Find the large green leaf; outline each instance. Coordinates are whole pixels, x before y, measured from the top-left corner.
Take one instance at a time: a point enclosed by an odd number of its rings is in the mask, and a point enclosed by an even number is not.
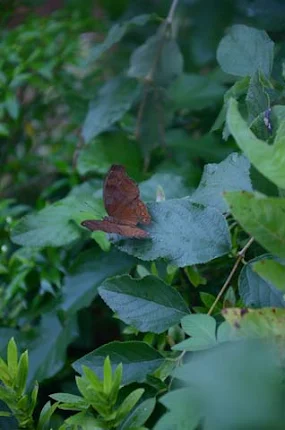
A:
[[[97,287],[107,278],[121,273],[128,272],[135,263],[135,259],[113,249],[110,252],[106,253],[98,249],[91,249],[80,254],[70,269],[64,280],[62,290],[62,302],[61,307],[68,315],[72,315],[80,309],[89,306],[97,294]]]
[[[220,84],[212,80],[205,76],[190,74],[183,74],[172,84],[168,91],[168,95],[171,99],[177,109],[200,110],[209,107],[222,100],[225,90],[225,88]]]
[[[222,212],[227,212],[228,207],[222,195],[223,191],[231,191],[240,190],[251,191],[252,189],[249,172],[250,168],[250,164],[246,157],[237,153],[233,153],[227,157],[224,161],[218,164],[209,164],[205,166],[202,178],[198,188],[195,191],[190,197],[191,201],[192,201],[206,205],[213,206]]]
[[[139,85],[136,80],[120,76],[107,81],[103,87],[100,90],[97,97],[91,102],[89,108],[83,127],[82,132],[85,142],[89,142],[93,138],[110,127],[114,123],[120,119],[130,108],[134,101],[138,97],[139,91]]]
[[[145,228],[150,234],[150,239],[140,240],[126,240],[119,244],[120,249],[143,260],[154,260],[160,258],[166,258],[169,262],[178,266],[182,267],[199,263],[204,263],[229,252],[230,248],[230,238],[227,224],[223,215],[214,208],[202,206],[192,202],[188,199],[176,199],[157,203],[150,203],[148,206],[152,221],[150,225]]]
[[[197,403],[195,410],[201,412],[204,430],[218,430],[241,429],[246,430],[259,429],[282,430],[284,423],[284,387],[281,367],[278,358],[278,351],[272,344],[263,342],[259,340],[247,340],[236,342],[226,342],[214,348],[196,353],[192,353],[190,361],[178,369],[175,374],[190,391],[187,397],[193,396]]]
[[[179,49],[179,47],[175,40],[164,35],[162,27],[156,35],[152,36],[141,46],[136,49],[131,56],[130,65],[128,72],[128,76],[140,79],[147,79],[150,74],[153,74],[152,78],[157,85],[166,86],[181,74],[183,70],[183,58]]]
[[[258,272],[255,271],[255,267],[256,263],[263,264],[270,259],[275,262],[274,258],[268,254],[258,257],[248,262],[243,268],[239,276],[238,284],[240,296],[247,307],[254,307],[259,308],[271,306],[278,307],[285,307],[285,303],[282,292],[276,288],[272,282],[268,279],[263,279]]]
[[[11,237],[14,242],[20,245],[33,247],[56,246],[61,246],[72,242],[80,237],[80,229],[76,224],[71,222],[71,212],[74,208],[76,204],[76,199],[72,198],[65,199],[45,208],[39,212],[34,214],[30,214],[21,219],[16,225],[12,231]]]
[[[258,70],[269,76],[272,70],[274,50],[274,44],[265,31],[256,29],[242,25],[233,25],[226,36],[220,42],[217,52],[217,59],[221,67],[225,72],[233,75],[242,76],[252,75]]]
[[[284,324],[285,322],[285,309],[266,307],[261,309],[251,309],[229,308],[223,310],[223,315],[225,319],[232,327],[235,332],[241,337],[256,338],[266,338],[271,341],[274,341],[284,348],[285,342]]]
[[[165,89],[160,86],[145,86],[142,101],[140,105],[140,112],[137,124],[136,134],[137,134],[143,152],[148,158],[150,152],[155,148],[159,146],[163,147],[165,144],[165,129],[171,124],[174,112],[174,108],[170,101],[166,96]]]
[[[112,310],[118,314],[118,317],[126,323],[133,326],[142,332],[147,332],[162,333],[170,327],[180,322],[181,318],[188,314],[189,311],[184,301],[178,292],[172,287],[166,284],[161,280],[154,276],[147,276],[141,279],[134,279],[128,276],[120,276],[106,280],[99,289],[99,293],[102,298]]]
[[[109,31],[107,36],[103,43],[96,45],[93,49],[90,54],[91,60],[96,61],[103,53],[109,49],[115,44],[119,42],[127,32],[138,26],[140,27],[145,25],[151,20],[155,18],[155,15],[149,14],[143,14],[145,15],[140,15],[122,23],[117,23],[111,27],[110,31]]]
[[[108,134],[96,139],[89,145],[84,147],[80,152],[77,163],[77,170],[81,175],[85,175],[90,172],[95,173],[106,174],[112,164],[123,164],[131,176],[142,167],[142,159],[140,150],[137,144],[134,140],[130,140],[125,134],[119,133],[114,133],[112,134]]]
[[[277,256],[285,259],[285,220],[284,216],[285,206],[285,198],[266,197],[257,193],[237,192],[229,192],[225,194],[225,198],[230,207],[230,210],[234,216],[244,229],[258,241],[263,247]]]
[[[123,364],[123,383],[128,384],[132,382],[142,382],[146,380],[147,375],[155,371],[164,361],[163,356],[157,351],[145,342],[136,341],[126,342],[119,342],[115,341],[105,345],[86,355],[73,363],[73,368],[81,374],[82,373],[81,366],[84,365],[90,367],[102,380],[103,376],[103,367],[104,361],[107,355],[109,356],[114,370],[117,365],[121,363]]]
[[[96,212],[97,217],[104,213],[102,206],[102,202],[97,198],[90,201],[90,196],[82,194],[81,196],[70,196],[47,207],[36,213],[30,214],[22,218],[16,225],[12,231],[11,238],[16,244],[32,247],[45,247],[50,246],[57,247],[66,245],[80,238],[82,230],[73,220],[80,222],[89,217],[94,217],[94,213],[90,212],[90,207],[87,206],[88,202]]]
[[[252,163],[262,174],[281,188],[285,188],[285,178],[284,174],[285,166],[285,139],[284,135],[285,127],[285,119],[280,124],[273,145],[270,145],[256,137],[250,129],[238,110],[238,104],[236,100],[232,99],[229,102],[229,106],[227,116],[227,123],[230,131],[239,146]]]

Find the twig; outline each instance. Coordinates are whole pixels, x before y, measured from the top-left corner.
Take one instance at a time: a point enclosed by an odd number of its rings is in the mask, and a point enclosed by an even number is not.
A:
[[[238,254],[237,260],[236,261],[229,275],[221,289],[214,302],[209,310],[207,314],[211,315],[213,311],[221,297],[224,293],[229,285],[240,263],[244,257],[246,252],[251,245],[254,241],[254,237],[251,237],[244,247]]]
[[[168,15],[166,19],[167,23],[170,24],[172,23],[176,8],[179,2],[179,0],[173,0],[170,8],[169,11]]]

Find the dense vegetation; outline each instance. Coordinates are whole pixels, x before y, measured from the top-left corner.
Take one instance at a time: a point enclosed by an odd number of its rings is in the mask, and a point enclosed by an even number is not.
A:
[[[43,17],[32,13],[34,2],[27,2],[31,10],[20,23],[12,24],[13,15],[18,10],[14,2],[3,2],[0,48],[0,242],[0,425],[1,429],[60,430],[117,429],[121,430],[284,429],[285,275],[285,62],[285,6],[282,1],[243,0],[165,1],[99,1],[95,8],[92,2],[66,2],[65,7]],[[150,236],[145,239],[129,239],[99,231],[91,232],[80,225],[86,219],[100,219],[106,214],[102,198],[102,182],[112,164],[124,165],[128,174],[139,184],[141,199],[146,203],[153,222],[145,227]]]

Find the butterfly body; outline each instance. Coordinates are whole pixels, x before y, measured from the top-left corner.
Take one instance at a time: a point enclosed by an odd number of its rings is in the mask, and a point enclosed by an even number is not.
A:
[[[102,220],[87,220],[82,222],[82,225],[93,231],[99,230],[109,233],[115,233],[127,237],[145,238],[149,236],[147,232],[136,225],[139,223],[148,224],[152,221],[146,206],[139,198],[139,189],[136,183],[130,178],[127,175],[124,167],[119,165],[113,165],[110,169],[104,183],[103,191],[104,205],[109,216],[106,217]]]

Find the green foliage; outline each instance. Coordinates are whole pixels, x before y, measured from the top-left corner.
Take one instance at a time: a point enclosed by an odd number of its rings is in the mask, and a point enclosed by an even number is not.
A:
[[[144,389],[136,389],[122,400],[120,405],[116,406],[118,399],[122,377],[123,368],[120,363],[113,372],[109,356],[107,356],[104,362],[104,366],[103,381],[101,381],[93,371],[87,367],[83,365],[83,376],[76,377],[76,383],[81,396],[73,395],[62,393],[57,393],[50,396],[58,402],[58,409],[80,411],[66,420],[66,425],[79,424],[84,427],[88,422],[88,427],[91,423],[96,428],[104,428],[108,429],[117,428],[120,424],[129,414],[140,399],[144,392]],[[94,417],[94,411],[96,414]]]
[[[284,101],[284,6],[279,2],[235,2],[208,0],[201,2],[163,2],[100,1],[93,10],[88,0],[81,5],[74,1],[49,16],[38,16],[38,2],[28,1],[31,10],[21,24],[8,23],[9,16],[19,18],[16,5],[5,6],[3,17],[9,26],[1,28],[0,64],[0,222],[0,427],[4,429],[55,430],[238,429],[280,429],[284,427],[284,278],[285,238],[284,215],[285,112]],[[141,199],[146,203],[152,222],[141,227],[149,234],[145,239],[133,239],[98,231],[90,232],[80,224],[87,219],[101,220],[106,214],[103,180],[112,164],[123,164],[129,176],[138,183]],[[121,201],[117,213],[125,211]]]
[[[150,374],[159,368],[163,363],[164,359],[162,355],[147,343],[139,341],[132,341],[128,342],[114,342],[107,344],[88,354],[82,357],[73,363],[74,369],[80,373],[82,373],[81,366],[87,366],[101,377],[103,374],[103,368],[104,358],[109,355],[113,365],[122,363],[124,368],[123,381],[124,384],[135,382],[142,382],[146,380],[148,374]]]
[[[1,401],[5,403],[11,412],[1,411],[1,416],[8,416],[13,415],[17,421],[19,428],[24,429],[34,429],[34,424],[33,413],[37,402],[38,386],[36,383],[30,395],[26,393],[26,388],[29,364],[28,353],[26,350],[18,359],[18,350],[14,338],[11,338],[7,347],[7,364],[1,357],[0,364],[0,379],[1,383],[0,396]]]
[[[102,285],[99,289],[99,294],[110,308],[117,313],[119,318],[126,323],[131,325],[142,332],[162,333],[170,327],[180,322],[181,318],[189,312],[182,298],[176,290],[166,284],[158,278],[153,276],[146,276],[140,280],[136,280],[126,276],[111,278]]]

